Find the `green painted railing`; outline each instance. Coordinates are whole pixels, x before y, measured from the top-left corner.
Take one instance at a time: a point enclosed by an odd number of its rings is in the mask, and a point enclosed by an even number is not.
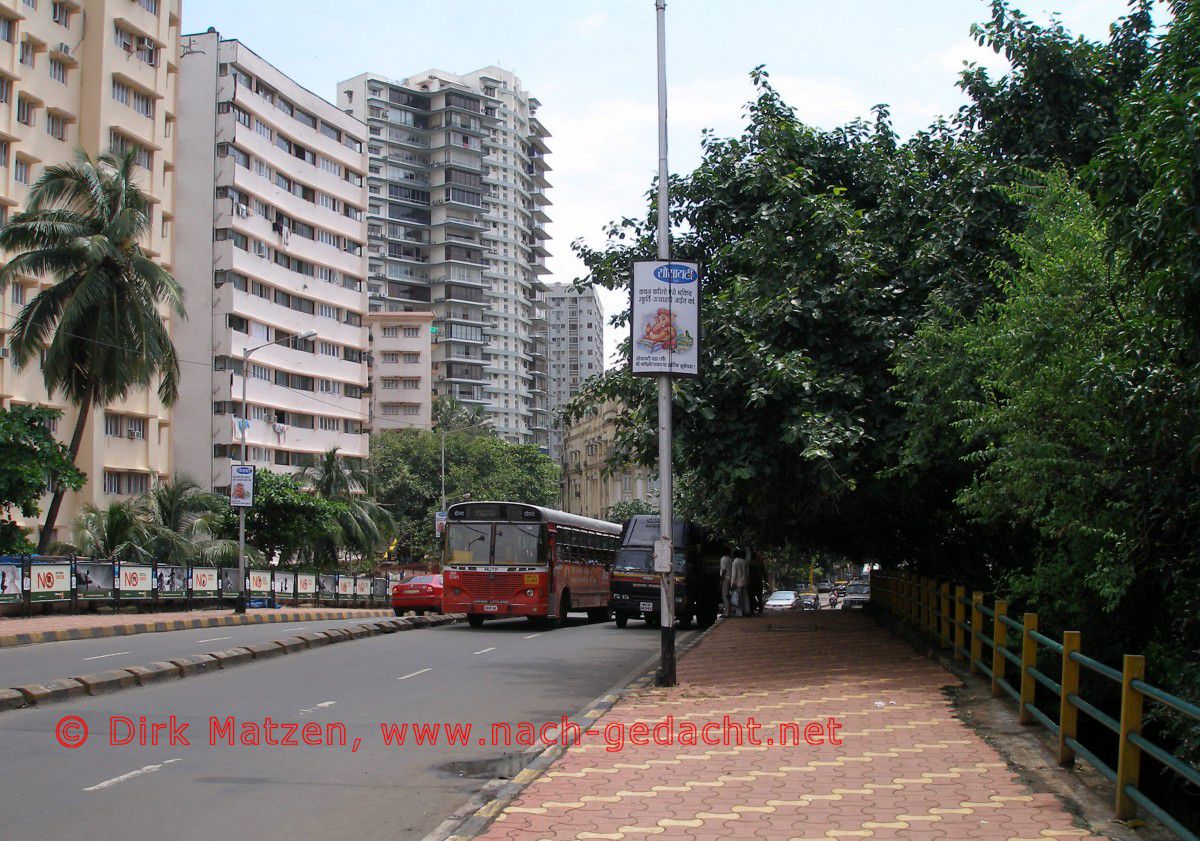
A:
[[[1019,620],[1008,615],[1007,601],[997,600],[988,608],[982,592],[966,593],[965,587],[910,574],[876,572],[871,575],[871,605],[889,614],[960,661],[966,661],[970,675],[982,674],[990,681],[992,697],[1010,696],[1016,703],[1021,724],[1041,724],[1056,738],[1059,763],[1070,768],[1081,757],[1116,786],[1114,811],[1119,820],[1133,819],[1140,807],[1185,841],[1200,841],[1198,836],[1137,788],[1144,758],[1149,758],[1183,778],[1189,784],[1200,787],[1200,770],[1141,735],[1146,699],[1200,722],[1200,706],[1145,683],[1145,658],[1141,655],[1126,655],[1120,670],[1082,654],[1080,632],[1067,630],[1060,642],[1038,631],[1038,614],[1025,612]],[[1108,679],[1120,686],[1120,718],[1114,718],[1079,696],[1081,668]],[[1080,712],[1118,736],[1118,758],[1114,769],[1076,740]],[[1039,648],[1057,653],[1061,664],[1057,679],[1037,669]],[[1058,699],[1057,720],[1034,705],[1038,683]]]

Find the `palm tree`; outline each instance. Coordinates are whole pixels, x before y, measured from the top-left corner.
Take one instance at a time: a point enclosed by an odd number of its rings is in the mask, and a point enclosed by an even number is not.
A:
[[[435,397],[432,415],[434,426],[448,433],[459,431],[466,433],[471,437],[491,432],[492,419],[484,407],[477,405],[466,405],[450,395]]]
[[[322,547],[315,547],[315,554],[331,555],[340,547],[357,553],[366,559],[384,550],[397,528],[393,516],[368,494],[370,483],[370,476],[357,462],[338,456],[338,448],[334,447],[323,453],[315,463],[302,469],[297,475],[300,480],[321,497],[341,504],[338,517],[340,534],[329,538]]]
[[[237,562],[238,541],[214,537],[227,504],[222,498],[202,488],[198,483],[186,476],[178,476],[173,480],[163,482],[144,496],[142,508],[148,540],[148,550],[158,562],[182,564],[198,561],[220,564]],[[247,554],[257,559],[261,555],[251,547],[247,547]]]
[[[145,520],[146,516],[144,498],[114,502],[104,508],[88,504],[84,505],[76,517],[74,527],[75,538],[73,543],[56,543],[53,548],[56,553],[81,555],[88,557],[109,559],[126,564],[151,562],[152,556],[147,548],[149,537]]]
[[[107,153],[94,160],[80,150],[74,163],[48,166],[30,191],[25,211],[16,214],[0,232],[0,251],[14,255],[0,271],[0,292],[18,276],[48,276],[56,282],[37,294],[21,311],[13,326],[9,342],[18,369],[42,357],[43,376],[49,393],[61,392],[80,408],[69,447],[72,463],[76,460],[91,407],[122,399],[133,389],[150,386],[156,378],[162,403],[172,405],[178,394],[179,365],[172,341],[159,309],[166,305],[177,317],[184,318],[183,291],[172,275],[146,254],[140,244],[151,232],[151,210],[148,198],[135,182],[133,153],[118,157]],[[45,552],[62,504],[63,487],[54,492],[39,539],[39,552]]]

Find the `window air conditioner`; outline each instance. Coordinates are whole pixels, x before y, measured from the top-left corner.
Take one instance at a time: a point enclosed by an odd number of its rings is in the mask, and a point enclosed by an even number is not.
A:
[[[71,50],[69,45],[65,43],[60,43],[57,47],[57,51],[63,55],[69,57],[71,54]]]
[[[255,242],[255,255],[265,258],[267,255],[267,249],[264,243],[260,242]]]
[[[246,204],[240,203],[236,205],[237,210],[236,211],[238,216],[242,218],[248,218],[250,214],[249,208]]]

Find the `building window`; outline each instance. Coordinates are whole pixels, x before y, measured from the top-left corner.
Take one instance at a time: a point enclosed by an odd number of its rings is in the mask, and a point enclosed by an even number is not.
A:
[[[9,159],[10,145],[9,141],[0,141],[0,167],[8,168],[9,163]]]
[[[397,352],[382,352],[382,362],[386,364],[395,364],[400,362],[400,354]]]
[[[109,471],[104,471],[104,493],[110,495],[120,495],[122,486],[121,479],[121,474]]]
[[[23,40],[20,45],[19,62],[24,65],[34,68],[35,60],[35,53],[33,45],[29,40]]]
[[[11,285],[11,300],[14,305],[21,306],[25,304],[25,288],[16,282]]]
[[[59,140],[65,140],[66,136],[66,120],[62,116],[48,113],[47,116],[46,129],[47,133]]]
[[[19,183],[28,185],[30,182],[30,167],[28,162],[21,159],[16,159],[14,169],[14,179]]]
[[[402,361],[406,364],[420,364],[420,353],[409,352],[402,355]]]
[[[153,119],[154,115],[154,100],[151,96],[135,91],[133,93],[133,106],[134,110],[146,117]]]
[[[149,491],[149,479],[148,475],[139,473],[128,473],[124,476],[126,488],[126,493],[131,495],[136,494],[143,494]]]
[[[22,95],[18,95],[17,114],[17,121],[25,125],[30,126],[34,125],[36,106],[33,102]]]
[[[123,416],[117,414],[105,413],[105,435],[109,437],[121,437],[123,433]]]
[[[397,390],[400,386],[400,380],[397,378],[383,378],[381,385],[382,389],[387,390]]]
[[[395,326],[386,326],[382,328],[382,335],[386,338],[395,338],[399,336],[399,328]]]
[[[405,378],[401,380],[401,388],[412,390],[420,388],[420,378]]]
[[[127,437],[131,439],[140,440],[145,440],[146,423],[144,418],[136,417],[128,417]]]
[[[403,338],[418,338],[420,334],[419,328],[415,327],[404,327],[402,332]]]
[[[121,104],[128,105],[130,100],[131,89],[126,85],[116,79],[112,79],[112,98]]]
[[[158,13],[158,0],[138,0],[139,5],[144,9],[152,14],[157,15]]]
[[[61,2],[53,2],[52,7],[52,18],[54,22],[59,24],[64,27],[69,27],[70,15],[70,11],[66,4]]]
[[[60,61],[56,59],[51,59],[49,63],[49,69],[51,78],[61,83],[66,84],[66,66]]]
[[[0,78],[0,103],[6,104],[10,102],[11,96],[12,83],[10,79],[4,78]]]
[[[8,43],[14,43],[16,30],[15,23],[12,19],[5,17],[0,17],[0,39]]]

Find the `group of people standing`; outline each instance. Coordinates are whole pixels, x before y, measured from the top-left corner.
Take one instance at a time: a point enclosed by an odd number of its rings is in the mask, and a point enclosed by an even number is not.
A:
[[[722,604],[724,615],[744,617],[763,613],[765,575],[761,563],[749,561],[740,555],[735,558],[725,554],[720,561]]]

